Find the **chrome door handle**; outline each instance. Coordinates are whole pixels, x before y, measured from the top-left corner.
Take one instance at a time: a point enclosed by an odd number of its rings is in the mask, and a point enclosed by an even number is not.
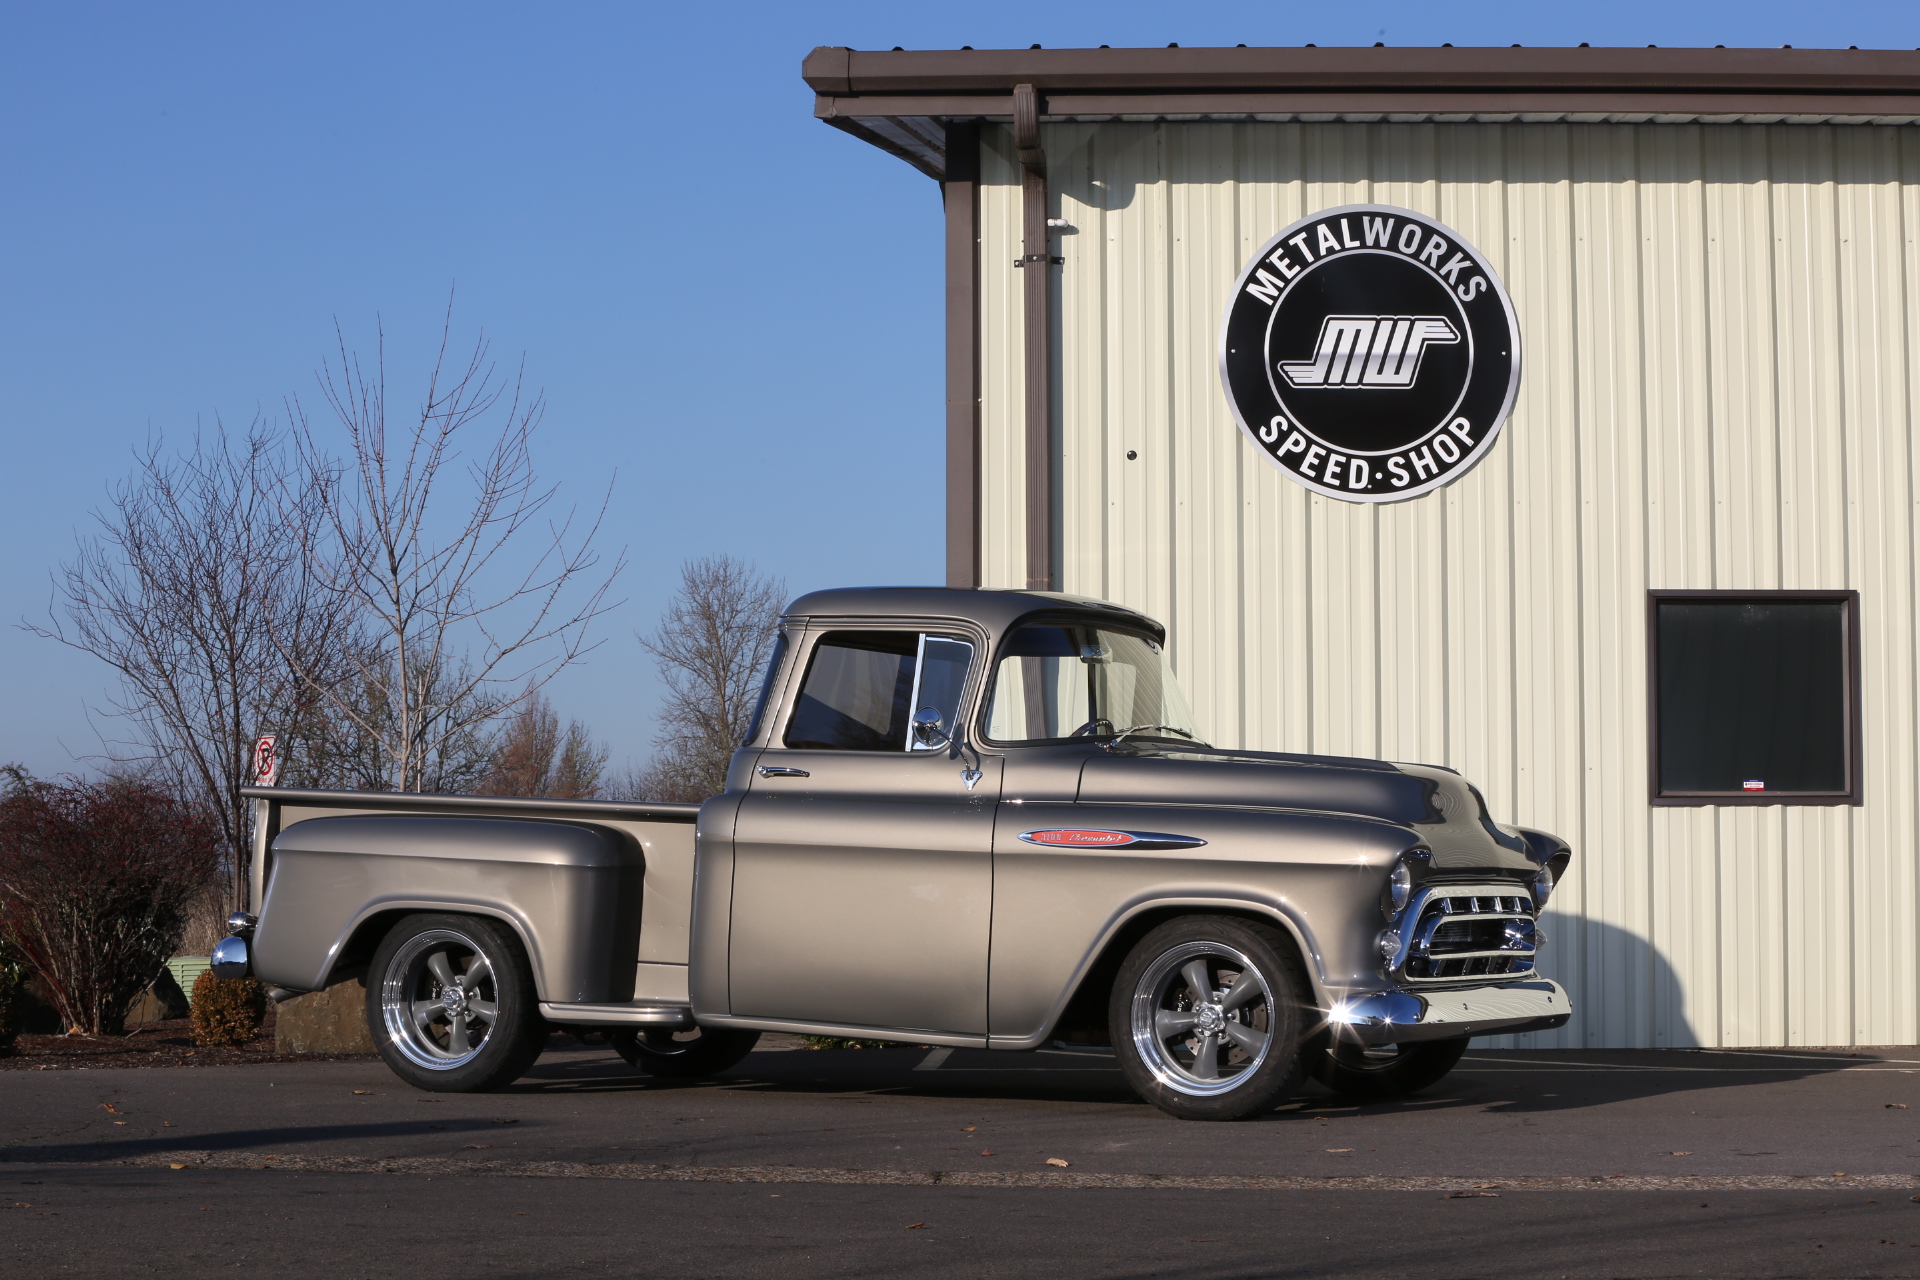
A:
[[[796,768],[777,766],[762,765],[758,767],[758,771],[762,777],[810,777],[809,771]]]

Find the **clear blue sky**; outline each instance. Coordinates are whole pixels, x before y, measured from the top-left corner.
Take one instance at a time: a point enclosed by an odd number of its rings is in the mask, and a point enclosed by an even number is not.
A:
[[[652,669],[631,633],[651,626],[683,557],[729,551],[787,578],[791,588],[938,580],[942,571],[939,211],[935,185],[902,163],[814,121],[798,63],[817,44],[886,48],[1270,44],[1920,46],[1920,7],[1910,3],[1726,3],[1257,5],[1102,3],[710,5],[422,3],[9,5],[0,13],[0,370],[0,622],[46,615],[49,574],[149,431],[178,440],[217,416],[235,425],[311,389],[337,319],[358,344],[384,319],[401,399],[452,285],[465,333],[481,327],[549,396],[541,470],[583,501],[619,472],[605,543],[631,556],[600,651],[553,687],[560,713],[584,718],[621,759],[644,757],[656,695]],[[111,675],[93,660],[8,626],[0,629],[0,758],[59,772],[99,747],[86,708],[100,704]]]

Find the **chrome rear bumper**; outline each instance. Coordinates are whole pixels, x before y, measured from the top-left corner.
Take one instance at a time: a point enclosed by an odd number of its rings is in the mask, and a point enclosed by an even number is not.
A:
[[[1402,988],[1347,996],[1336,1003],[1327,1018],[1336,1033],[1370,1045],[1547,1030],[1562,1026],[1571,1018],[1571,1005],[1563,988],[1551,980],[1538,977],[1466,988],[1416,991]]]

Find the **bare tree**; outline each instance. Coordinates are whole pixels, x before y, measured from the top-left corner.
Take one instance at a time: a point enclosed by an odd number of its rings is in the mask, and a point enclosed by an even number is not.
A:
[[[136,468],[95,516],[98,527],[55,577],[56,611],[49,625],[26,628],[95,655],[121,674],[121,694],[104,710],[129,724],[129,737],[108,743],[111,771],[140,778],[186,800],[218,825],[229,904],[244,898],[250,850],[248,812],[237,792],[249,779],[255,735],[275,731],[297,759],[311,740],[327,732],[313,686],[339,677],[339,653],[353,625],[342,600],[320,589],[287,528],[276,491],[289,493],[295,521],[316,518],[322,491],[298,483],[299,463],[289,454],[282,434],[258,418],[237,438],[218,425],[176,457],[155,440],[136,456]]]
[[[728,762],[744,737],[774,640],[774,626],[785,600],[785,581],[760,576],[752,566],[727,554],[688,561],[681,568],[681,584],[652,636],[639,636],[641,645],[654,656],[668,694],[659,716],[660,732],[656,753],[632,788],[636,799],[697,802],[724,790]]]
[[[478,788],[479,794],[553,797],[575,799],[594,798],[600,791],[607,755],[578,720],[570,721],[563,735],[557,715],[544,695],[537,690],[528,693],[500,735],[490,773]]]
[[[350,679],[333,682],[287,655],[335,718],[350,728],[381,789],[412,792],[458,789],[459,767],[496,717],[543,683],[588,651],[586,626],[608,607],[605,594],[622,564],[595,578],[599,558],[591,546],[599,516],[574,540],[574,513],[547,520],[555,489],[537,485],[529,448],[544,405],[519,379],[498,377],[482,337],[464,362],[449,362],[449,318],[420,404],[401,432],[389,433],[383,334],[370,370],[339,339],[338,362],[321,370],[322,395],[347,440],[345,465],[332,467],[319,430],[297,400],[291,405],[295,439],[310,482],[324,490],[326,499],[308,510],[296,494],[283,490],[283,508],[297,516],[303,564],[356,617],[361,642],[345,655]],[[451,502],[434,500],[463,471],[472,489]],[[491,440],[462,468],[460,446],[491,431]]]

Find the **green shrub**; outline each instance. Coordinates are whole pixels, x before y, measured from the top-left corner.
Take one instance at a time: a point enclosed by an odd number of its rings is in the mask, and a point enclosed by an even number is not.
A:
[[[195,1045],[206,1047],[245,1044],[258,1036],[263,1025],[267,1003],[264,985],[254,978],[221,979],[208,969],[196,979],[191,994],[191,1023]]]

